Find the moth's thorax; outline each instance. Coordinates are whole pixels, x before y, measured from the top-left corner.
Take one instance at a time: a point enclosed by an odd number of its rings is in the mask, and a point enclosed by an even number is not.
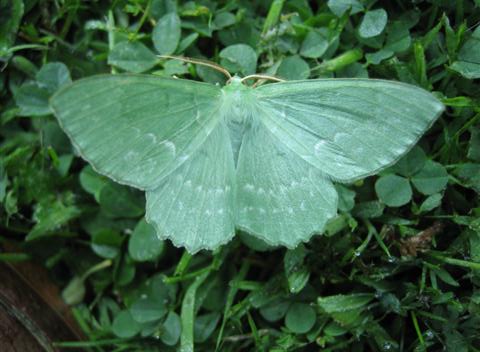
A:
[[[222,103],[223,119],[228,127],[234,156],[235,164],[236,164],[240,147],[242,142],[243,137],[247,130],[250,129],[255,120],[254,121],[255,102],[254,89],[243,84],[238,77],[233,77],[228,85],[225,86],[222,90]]]
[[[224,118],[227,123],[248,124],[250,121],[255,104],[253,90],[252,88],[247,86],[242,83],[239,77],[235,76],[231,80],[222,90],[223,92],[223,111],[225,111]]]

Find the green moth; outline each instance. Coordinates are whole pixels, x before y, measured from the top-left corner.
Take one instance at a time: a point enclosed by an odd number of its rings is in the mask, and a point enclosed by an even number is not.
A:
[[[214,249],[231,240],[238,228],[274,245],[283,245],[290,248],[318,233],[322,233],[327,221],[336,215],[338,197],[332,182],[350,183],[376,173],[394,163],[412,147],[442,112],[444,107],[433,95],[415,86],[391,81],[368,79],[319,79],[273,83],[255,87],[247,86],[241,78],[233,77],[224,87],[189,80],[162,78],[151,75],[118,74],[94,76],[77,81],[58,92],[51,100],[51,106],[60,124],[84,159],[98,172],[120,183],[146,191],[146,220],[154,226],[160,238],[168,238],[177,246],[184,246],[191,254],[203,249]]]

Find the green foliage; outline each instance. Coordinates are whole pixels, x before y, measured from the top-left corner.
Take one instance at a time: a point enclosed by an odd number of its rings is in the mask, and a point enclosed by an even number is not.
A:
[[[373,351],[478,350],[480,243],[480,187],[479,126],[478,43],[479,1],[367,1],[359,0],[222,2],[211,1],[129,0],[113,2],[37,1],[0,1],[0,137],[0,197],[1,243],[14,244],[15,253],[0,253],[0,261],[31,259],[47,268],[63,289],[64,300],[73,305],[75,315],[94,350],[161,351],[187,350],[204,351],[253,351],[336,350]],[[243,234],[214,253],[202,252],[192,256],[166,242],[155,242],[151,230],[140,225],[144,210],[143,196],[126,186],[117,186],[98,174],[80,159],[47,107],[52,91],[70,81],[100,73],[144,72],[165,77],[176,76],[223,85],[225,79],[206,67],[158,59],[159,43],[165,52],[230,64],[239,72],[255,71],[291,78],[364,77],[398,80],[431,90],[448,108],[411,152],[380,174],[337,188],[340,215],[327,224],[327,236],[314,236],[310,242],[293,250],[272,248]],[[154,31],[164,17],[178,16],[181,30],[157,34],[168,39],[154,39]],[[246,50],[221,54],[222,50],[240,45]],[[411,189],[409,198],[401,190]],[[62,349],[69,343],[58,341]]]
[[[133,319],[132,315],[129,311],[125,310],[120,312],[116,315],[112,325],[112,332],[117,336],[123,338],[130,338],[134,336],[139,333],[141,328],[139,323],[138,323]]]
[[[174,53],[178,45],[179,41],[181,37],[181,24],[180,19],[176,13],[168,13],[159,19],[153,30],[152,35],[152,40],[155,48],[160,54],[165,55],[169,55]]]
[[[129,240],[128,248],[130,256],[135,260],[140,262],[143,261],[155,261],[162,253],[164,249],[164,241],[159,241],[159,240],[154,228],[143,219],[137,224]]]
[[[288,329],[297,334],[304,334],[308,332],[314,325],[316,321],[316,312],[314,308],[304,303],[293,303],[289,308],[286,314],[285,319],[285,324]]]
[[[20,23],[24,10],[24,5],[22,0],[1,0],[0,3],[0,58],[3,58],[11,53],[11,47],[13,46],[15,39]]]
[[[378,9],[366,12],[359,27],[359,35],[363,38],[370,38],[375,37],[381,34],[386,26],[387,22],[388,15],[384,9]]]
[[[108,62],[109,64],[120,68],[130,72],[139,73],[144,72],[152,68],[156,65],[157,59],[154,53],[143,44],[140,42],[134,42],[124,41],[115,45],[110,52],[108,56]]]
[[[457,57],[458,61],[454,62],[451,67],[457,71],[465,77],[471,79],[480,78],[480,28],[476,28],[473,32],[470,37],[463,45],[459,51]]]
[[[389,174],[381,177],[376,181],[375,188],[376,192],[380,200],[384,202],[387,206],[394,207],[398,207],[406,204],[410,202],[412,195],[412,190],[409,183],[407,179],[393,174]]]
[[[243,44],[235,44],[227,47],[220,51],[219,55],[221,59],[221,65],[225,68],[232,73],[239,73],[246,76],[247,75],[256,73],[257,55],[253,49],[249,45]]]

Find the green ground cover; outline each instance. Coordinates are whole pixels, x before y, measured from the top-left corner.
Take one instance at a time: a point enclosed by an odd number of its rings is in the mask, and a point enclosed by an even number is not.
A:
[[[0,260],[12,262],[30,259],[49,270],[88,339],[87,343],[57,341],[62,348],[78,346],[91,351],[267,351],[480,351],[480,202],[480,84],[480,2],[471,0],[387,1],[350,0],[202,1],[146,0],[91,1],[69,0],[0,0],[0,242],[16,249],[14,253],[0,252]],[[447,110],[410,153],[389,169],[351,185],[338,185],[340,215],[328,224],[327,232],[292,250],[272,248],[243,233],[215,252],[204,251],[193,255],[157,239],[154,231],[143,219],[145,204],[143,193],[115,183],[97,173],[78,156],[52,114],[48,101],[54,92],[72,80],[100,73],[140,72],[223,84],[225,79],[219,72],[200,66],[156,57],[162,53],[209,59],[238,74],[265,73],[291,80],[326,77],[382,78],[406,82],[429,90],[445,104]]]

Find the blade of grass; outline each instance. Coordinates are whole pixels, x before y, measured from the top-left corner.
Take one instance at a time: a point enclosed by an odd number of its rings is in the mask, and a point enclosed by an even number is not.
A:
[[[182,303],[181,312],[181,322],[182,330],[180,340],[180,352],[190,352],[194,351],[194,330],[195,308],[195,298],[197,290],[200,286],[203,283],[210,273],[210,271],[208,271],[196,277],[192,284],[188,288],[186,292]]]
[[[369,233],[371,232],[377,241],[382,250],[383,250],[386,254],[390,259],[392,257],[387,247],[383,241],[382,236],[380,236],[380,235],[375,228],[371,223],[369,220],[365,220],[365,223],[368,229]]]
[[[271,4],[266,18],[264,24],[262,31],[262,36],[263,36],[271,29],[276,25],[280,17],[281,13],[285,0],[274,0]]]
[[[240,270],[230,283],[230,288],[227,296],[222,323],[219,332],[218,339],[217,337],[216,347],[215,351],[219,351],[221,344],[223,336],[224,329],[227,321],[230,316],[230,309],[233,303],[235,296],[238,291],[238,283],[244,279],[249,269],[250,265],[249,261],[244,261]]]
[[[178,263],[174,273],[174,276],[179,276],[183,274],[188,267],[192,258],[192,254],[191,256],[187,251],[184,251],[182,256],[179,262]]]
[[[419,326],[417,318],[414,311],[411,311],[411,316],[414,327],[419,341],[423,348],[424,347],[425,349],[425,342]]]

